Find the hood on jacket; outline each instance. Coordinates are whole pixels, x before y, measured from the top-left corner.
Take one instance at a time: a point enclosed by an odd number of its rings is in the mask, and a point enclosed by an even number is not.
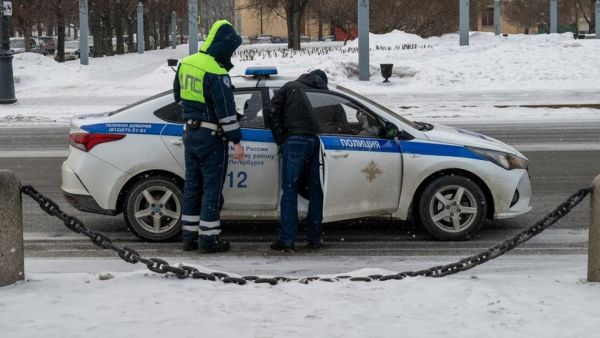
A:
[[[313,72],[301,75],[297,80],[298,81],[303,83],[309,86],[319,89],[323,89],[327,90],[328,89],[326,80],[324,80],[322,76],[320,76],[313,71]]]
[[[231,23],[226,20],[218,20],[212,27],[207,38],[202,45],[199,52],[209,54],[228,71],[233,68],[233,64],[231,62],[231,58],[236,49],[241,45],[242,41],[241,37],[236,32]]]

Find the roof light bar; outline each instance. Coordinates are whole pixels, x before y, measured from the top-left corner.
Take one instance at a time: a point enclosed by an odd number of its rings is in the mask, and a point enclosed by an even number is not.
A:
[[[272,75],[277,75],[278,73],[277,68],[275,67],[248,67],[245,72],[246,77],[247,76],[260,77],[268,77]]]

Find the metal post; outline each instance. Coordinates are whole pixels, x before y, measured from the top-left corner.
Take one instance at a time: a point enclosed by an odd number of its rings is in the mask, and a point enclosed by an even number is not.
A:
[[[137,40],[138,54],[143,54],[144,52],[145,47],[144,42],[144,7],[142,3],[140,2],[137,6],[137,34],[136,38]]]
[[[369,81],[370,76],[369,55],[370,52],[369,47],[369,0],[358,0],[358,28],[359,37],[358,35],[359,51],[359,81]]]
[[[460,12],[460,46],[469,46],[469,14],[470,0],[459,0]]]
[[[9,25],[9,18],[2,11],[0,18],[0,104],[8,104],[15,103],[17,100],[15,96],[14,82],[12,62],[13,57],[10,48]]]
[[[495,35],[497,36],[501,34],[501,21],[500,23],[501,17],[501,4],[500,0],[495,0],[494,15],[494,23]]]
[[[23,239],[22,204],[20,189],[20,181],[13,172],[6,170],[0,170],[0,287],[5,286],[24,279],[24,262]]]
[[[600,0],[596,0],[596,20],[594,21],[595,23],[595,29],[594,33],[596,33],[596,39],[600,39]]]
[[[80,31],[80,39],[79,43],[80,59],[80,65],[89,65],[89,43],[88,38],[89,34],[88,9],[88,0],[79,0],[79,9]]]
[[[550,0],[550,6],[551,4],[550,13],[550,33],[557,33],[558,31],[558,9],[557,0]]]
[[[595,178],[592,185],[593,189],[591,196],[589,235],[588,250],[588,282],[600,282],[600,175]]]
[[[173,10],[171,17],[171,27],[172,45],[172,49],[176,49],[176,44],[177,46],[176,40],[177,36],[177,30],[176,19],[177,19],[175,10],[174,12]]]
[[[189,55],[195,54],[199,51],[198,44],[198,0],[188,0],[188,12],[189,32],[189,36],[188,40],[189,46]]]

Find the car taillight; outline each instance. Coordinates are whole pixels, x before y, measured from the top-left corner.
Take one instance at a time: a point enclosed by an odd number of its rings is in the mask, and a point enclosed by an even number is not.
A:
[[[117,141],[122,139],[127,135],[123,134],[100,134],[78,133],[73,133],[69,135],[69,141],[72,146],[81,150],[88,152],[97,145],[103,143]]]

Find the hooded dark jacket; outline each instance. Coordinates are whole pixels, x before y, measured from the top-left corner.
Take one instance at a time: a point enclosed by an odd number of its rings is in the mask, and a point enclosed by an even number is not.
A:
[[[199,53],[187,57],[181,60],[173,85],[175,102],[181,102],[183,109],[183,120],[193,119],[221,125],[228,139],[235,143],[239,143],[242,135],[237,122],[233,88],[228,72],[232,67],[231,58],[234,52],[241,44],[241,38],[230,23],[225,20],[221,20],[214,24],[206,40],[200,49]],[[182,90],[187,88],[189,93],[189,86],[195,87],[195,92],[200,93],[192,99],[183,97]],[[201,79],[194,73],[188,70],[189,74],[181,68],[185,65],[200,69],[205,72]],[[198,88],[201,84],[202,89]]]
[[[271,129],[274,138],[277,144],[283,144],[286,138],[293,135],[316,135],[320,132],[318,123],[305,97],[304,91],[307,89],[315,89],[328,90],[327,84],[323,78],[313,73],[301,75],[298,79],[287,83],[276,92],[266,110],[265,121],[267,127]]]

